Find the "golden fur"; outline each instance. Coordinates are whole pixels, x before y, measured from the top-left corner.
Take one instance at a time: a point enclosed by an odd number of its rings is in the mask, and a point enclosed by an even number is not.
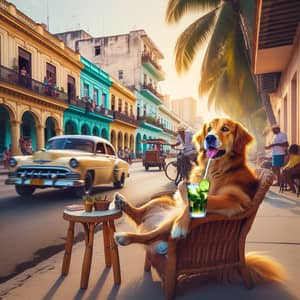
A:
[[[212,212],[230,217],[243,211],[249,207],[252,199],[256,191],[258,181],[252,170],[246,165],[246,146],[251,142],[253,138],[242,125],[227,118],[222,118],[218,119],[214,119],[203,126],[202,130],[195,134],[193,140],[197,148],[198,155],[197,158],[198,165],[192,169],[189,179],[190,182],[197,183],[203,176],[208,159],[207,157],[209,149],[214,148],[218,154],[212,158],[207,175],[211,185],[208,196],[207,207],[207,212]],[[167,196],[163,196],[153,200],[140,207],[134,207],[120,194],[116,193],[114,199],[114,204],[125,212],[134,222],[137,226],[137,233],[123,232],[119,232],[115,234],[115,241],[121,245],[127,245],[131,243],[141,243],[146,245],[153,251],[157,251],[157,245],[171,233],[172,238],[182,238],[186,236],[189,227],[190,221],[186,182],[182,181],[173,197]],[[259,263],[257,264],[265,267],[262,273],[272,273],[271,278],[282,278],[279,271],[276,274],[276,267],[268,262],[263,264]],[[214,140],[213,147],[207,147],[209,136]],[[252,263],[258,259],[249,257],[246,262]]]

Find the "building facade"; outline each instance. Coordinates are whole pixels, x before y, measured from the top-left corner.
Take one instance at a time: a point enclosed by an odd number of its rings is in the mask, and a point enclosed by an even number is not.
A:
[[[81,62],[83,63],[84,67],[81,72],[80,79],[80,96],[70,102],[69,107],[65,110],[64,117],[64,130],[65,134],[79,134],[100,136],[109,140],[110,132],[110,124],[113,120],[113,115],[110,109],[110,88],[112,84],[109,74],[108,74],[93,64],[85,58],[81,56]]]
[[[289,144],[300,144],[300,74],[300,1],[274,1],[256,0],[256,21],[254,31],[254,38],[252,58],[253,69],[258,78],[258,87],[263,97],[267,97],[270,100],[276,121],[287,135]],[[269,134],[268,139],[273,137]],[[271,142],[267,140],[267,144]]]
[[[34,151],[43,147],[50,136],[63,134],[63,114],[69,102],[79,94],[80,84],[80,73],[83,66],[79,55],[69,48],[65,47],[64,43],[52,35],[40,24],[36,23],[21,12],[13,5],[3,0],[0,4],[0,119],[0,148],[11,146],[13,155],[22,153],[18,143],[25,139],[31,143]]]
[[[134,109],[136,106],[136,98],[134,93],[130,90],[125,87],[117,80],[111,77],[112,83],[110,92],[111,96],[111,109],[114,116],[114,120],[111,124],[110,129],[110,140],[111,142],[117,150],[121,148],[122,149],[129,148],[134,157],[136,150],[136,130],[139,125],[135,114],[134,113]]]
[[[82,55],[86,57],[96,65],[102,68],[127,87],[133,91],[136,97],[136,104],[133,108],[139,122],[139,127],[137,128],[136,141],[136,151],[138,155],[145,151],[145,146],[139,143],[142,139],[153,138],[165,138],[166,134],[159,118],[159,108],[163,103],[163,97],[159,90],[159,82],[165,79],[165,74],[159,64],[159,60],[163,59],[163,55],[156,46],[144,30],[135,30],[127,34],[104,37],[88,38],[79,40],[76,36],[84,36],[84,33],[63,33],[56,35],[61,39],[71,47],[72,47]],[[167,138],[173,138],[172,133]]]

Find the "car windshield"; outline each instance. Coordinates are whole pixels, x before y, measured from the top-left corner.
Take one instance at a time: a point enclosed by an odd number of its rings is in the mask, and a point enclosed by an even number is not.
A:
[[[56,150],[77,150],[87,152],[93,152],[94,147],[94,143],[91,141],[85,139],[75,138],[61,138],[59,139],[55,139],[48,141],[48,142],[45,148],[47,149]]]

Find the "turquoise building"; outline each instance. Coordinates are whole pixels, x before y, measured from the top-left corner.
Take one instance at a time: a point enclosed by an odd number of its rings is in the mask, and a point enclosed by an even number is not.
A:
[[[84,65],[80,75],[80,96],[74,101],[71,100],[69,107],[64,111],[64,130],[65,134],[79,134],[101,136],[109,140],[110,124],[113,120],[113,114],[110,108],[110,88],[112,84],[109,75],[85,58],[81,56],[81,61]]]

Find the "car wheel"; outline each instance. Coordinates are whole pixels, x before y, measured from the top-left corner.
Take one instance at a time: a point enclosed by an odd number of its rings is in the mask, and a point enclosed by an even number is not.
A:
[[[114,183],[114,187],[117,188],[122,188],[124,187],[125,179],[125,175],[123,172],[119,181],[115,181]]]
[[[83,196],[91,193],[93,188],[93,177],[91,173],[89,172],[88,172],[85,177],[85,185],[81,187],[76,188],[75,191],[76,196],[80,198],[83,197]]]
[[[147,171],[149,170],[149,166],[147,164],[145,167],[146,172]]]
[[[16,185],[15,187],[16,191],[19,195],[23,197],[30,196],[32,195],[35,190],[35,187],[31,186],[26,186]]]

